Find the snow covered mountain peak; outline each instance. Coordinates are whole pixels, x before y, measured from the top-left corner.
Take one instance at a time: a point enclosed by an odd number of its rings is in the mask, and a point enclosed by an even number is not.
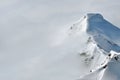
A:
[[[103,74],[104,76],[104,71],[106,70],[106,66],[107,68],[109,62],[114,58],[117,60],[119,59],[116,56],[120,55],[120,29],[112,24],[106,20],[104,19],[102,15],[97,13],[98,14],[93,13],[89,13],[84,16],[77,22],[71,26],[69,31],[70,35],[73,40],[71,41],[75,41],[74,44],[79,44],[78,46],[79,48],[79,45],[83,46],[81,50],[80,48],[79,54],[80,52],[80,58],[84,60],[82,61],[85,61],[85,63],[89,64],[90,69],[88,70],[91,70],[87,72],[87,75],[85,75],[79,80],[102,80]],[[96,79],[94,75],[93,77],[90,76],[94,74],[99,74],[99,77],[98,75]],[[81,44],[78,43],[81,42]],[[76,46],[75,46],[76,48],[78,47]]]
[[[106,20],[105,20],[101,14],[95,14],[89,13],[84,16],[70,27],[66,29],[67,28],[62,29],[60,33],[54,41],[54,45],[52,46],[59,48],[55,50],[61,49],[57,52],[54,53],[58,56],[62,56],[61,57],[60,59],[62,60],[61,64],[65,66],[67,71],[68,67],[66,67],[66,64],[71,66],[71,69],[68,71],[73,70],[75,70],[77,73],[71,71],[71,73],[74,73],[79,77],[72,80],[77,80],[116,80],[116,79],[105,79],[104,76],[105,71],[108,70],[109,72],[108,68],[111,67],[111,64],[112,64],[113,67],[116,64],[111,63],[113,60],[119,62],[120,57],[119,59],[118,55],[120,55],[120,33],[120,29],[112,24]],[[112,72],[113,68],[109,70]],[[61,54],[60,55],[56,54],[57,53]],[[118,64],[117,66],[119,67],[120,65]],[[115,69],[117,72],[116,68],[115,66]],[[109,62],[110,64],[110,66],[109,67]],[[119,75],[120,77],[120,74],[116,74]],[[118,79],[119,80],[119,77]]]
[[[93,19],[94,21],[95,18],[100,20],[104,18],[103,17],[101,14],[97,13],[88,13],[83,17],[86,18],[89,20],[89,19]]]
[[[74,34],[80,35],[84,33],[85,33],[90,36],[87,37],[92,37],[93,40],[99,48],[104,50],[106,52],[110,52],[112,50],[118,52],[120,52],[120,36],[119,38],[120,33],[120,29],[112,24],[106,20],[105,20],[101,14],[89,13],[87,14],[83,17],[82,16],[81,20],[76,23],[72,25],[70,29],[71,29],[70,33],[74,35],[76,35]]]
[[[90,13],[86,14],[77,22],[71,26],[71,29],[78,30],[79,29],[81,31],[87,31],[88,28],[95,27],[95,26],[93,26],[94,25],[97,23],[103,22],[104,20],[103,16],[101,14],[95,13]],[[91,26],[91,23],[95,23],[92,25]],[[100,26],[96,26],[97,27],[98,27]]]

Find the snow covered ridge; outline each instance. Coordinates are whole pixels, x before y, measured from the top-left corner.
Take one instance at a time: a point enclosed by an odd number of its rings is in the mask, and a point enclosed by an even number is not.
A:
[[[111,52],[109,51],[113,50],[117,52],[120,52],[120,29],[104,19],[102,15],[98,14],[94,14],[90,13],[91,14],[87,14],[77,23],[72,25],[74,26],[71,27],[71,31],[74,32],[85,32],[91,37],[92,37],[99,47],[108,52]]]
[[[104,78],[103,77],[106,70],[109,66],[108,65],[113,61],[119,61],[120,49],[120,29],[109,22],[103,18],[104,17],[100,14],[88,13],[90,14],[86,14],[83,18],[82,16],[81,20],[71,26],[69,32],[70,36],[76,36],[82,38],[86,37],[85,40],[86,38],[84,45],[86,46],[81,50],[79,51],[80,57],[86,64],[89,64],[89,70],[86,74],[80,75],[80,79],[78,80],[104,80]],[[82,36],[83,34],[87,34],[83,36]],[[96,75],[97,73],[97,77]]]

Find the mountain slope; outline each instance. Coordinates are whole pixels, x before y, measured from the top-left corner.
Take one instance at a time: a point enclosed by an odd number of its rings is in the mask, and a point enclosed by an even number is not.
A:
[[[119,80],[120,73],[118,69],[119,69],[120,65],[117,59],[116,61],[115,58],[118,59],[120,48],[119,42],[120,38],[119,36],[120,34],[120,29],[116,27],[104,19],[102,15],[98,14],[92,14],[94,13],[91,14],[87,14],[80,19],[80,20],[75,23],[70,27],[66,29],[66,28],[59,33],[59,35],[55,34],[55,38],[53,38],[52,48],[51,51],[46,51],[48,52],[45,57],[47,57],[49,64],[47,65],[43,65],[47,67],[42,68],[47,72],[44,73],[47,77],[41,76],[44,80],[48,80],[48,76],[50,80]]]
[[[87,64],[89,64],[89,68],[87,73],[82,75],[86,77],[79,79],[81,80],[90,80],[90,76],[91,75],[94,73],[100,75],[98,76],[93,76],[93,78],[91,80],[101,80],[104,73],[107,68],[106,66],[110,63],[111,63],[111,61],[114,57],[119,55],[120,49],[120,36],[119,38],[120,33],[120,29],[117,27],[111,24],[111,23],[104,19],[102,15],[98,14],[89,13],[91,14],[86,14],[85,16],[81,18],[81,20],[71,26],[69,32],[69,37],[70,35],[75,44],[81,42],[81,44],[79,45],[84,46],[79,50],[80,56],[80,58]],[[116,56],[116,54],[112,54],[111,51],[118,53]],[[86,79],[88,74],[89,76],[89,78],[87,79]],[[92,74],[91,71],[91,70],[93,70]],[[80,39],[77,38],[79,37]],[[105,66],[105,71],[104,69]],[[75,45],[74,47],[76,47]],[[82,39],[83,38],[85,39]],[[82,41],[83,40],[85,41]],[[99,79],[98,78],[99,76]]]
[[[74,26],[76,28],[76,32],[81,31],[83,31],[87,33],[87,35],[88,33],[90,37],[92,37],[99,47],[100,47],[106,51],[109,52],[112,50],[117,51],[115,52],[119,52],[120,50],[120,46],[119,48],[120,44],[120,36],[119,38],[120,33],[120,29],[110,23],[104,19],[102,15],[98,14],[87,14],[87,15],[82,18],[84,19],[81,19],[81,21],[73,25],[72,27],[74,30]],[[75,30],[74,31],[75,33]]]

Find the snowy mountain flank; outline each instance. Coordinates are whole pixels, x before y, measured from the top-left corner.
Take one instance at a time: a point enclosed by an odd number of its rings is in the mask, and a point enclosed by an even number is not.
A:
[[[66,37],[62,40],[60,44],[63,44],[69,48],[65,49],[70,51],[66,51],[67,53],[71,52],[75,54],[75,53],[80,54],[76,56],[79,56],[81,62],[80,69],[79,78],[76,80],[119,80],[120,78],[120,73],[119,69],[120,65],[119,63],[120,47],[120,29],[112,24],[106,20],[105,20],[101,14],[89,13],[84,16],[78,21],[69,28],[69,30],[67,30],[67,37]],[[114,75],[114,78],[113,77],[109,77],[112,76],[110,74]]]

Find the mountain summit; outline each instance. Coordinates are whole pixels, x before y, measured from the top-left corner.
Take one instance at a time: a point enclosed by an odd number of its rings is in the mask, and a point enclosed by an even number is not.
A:
[[[118,59],[119,61],[120,49],[120,29],[112,24],[106,20],[104,18],[101,14],[89,13],[84,16],[77,22],[71,26],[69,32],[70,36],[75,36],[71,38],[74,38],[73,41],[75,40],[76,41],[74,42],[79,44],[79,42],[84,43],[80,46],[83,46],[82,49],[79,50],[80,57],[87,65],[88,63],[90,68],[89,68],[87,73],[85,76],[85,74],[79,79],[82,80],[102,80],[102,78],[107,67],[110,62],[114,59],[117,61]],[[98,76],[93,76],[93,74],[98,74]],[[92,76],[92,77],[90,76],[91,74]],[[81,38],[78,38],[79,37]]]
[[[119,38],[120,33],[120,29],[112,24],[106,20],[105,20],[101,14],[96,14],[91,13],[87,14],[77,23],[72,26],[71,29],[76,29],[77,31],[81,31],[86,32],[89,36],[89,38],[91,38],[96,42],[97,46],[107,52],[110,52],[112,50],[118,52],[120,52],[120,36]]]

